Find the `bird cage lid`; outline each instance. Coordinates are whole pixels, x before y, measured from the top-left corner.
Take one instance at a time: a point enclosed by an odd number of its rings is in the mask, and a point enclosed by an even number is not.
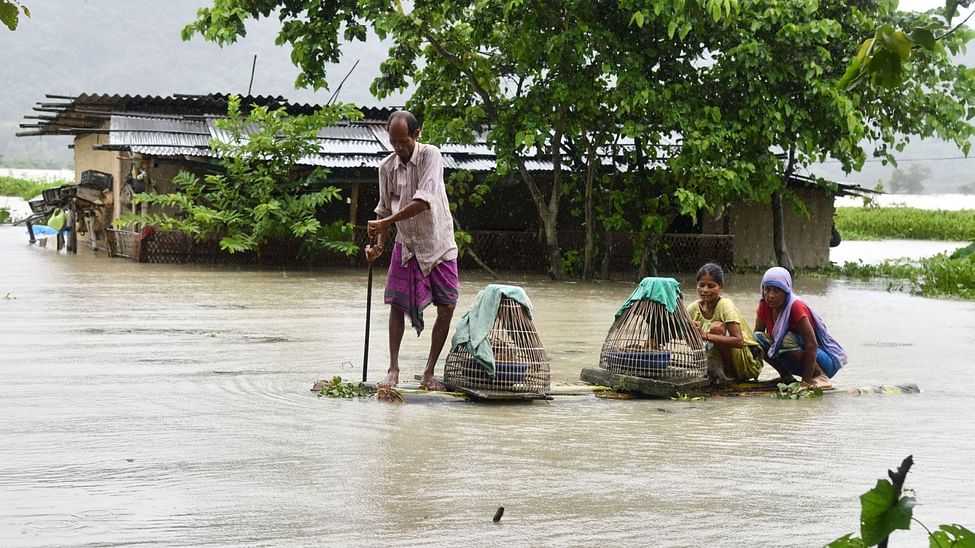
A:
[[[615,314],[617,319],[636,302],[646,300],[654,301],[665,306],[670,313],[674,312],[682,295],[678,281],[674,278],[654,277],[647,277],[642,280]]]
[[[451,346],[456,347],[460,345],[466,346],[476,358],[493,370],[493,355],[488,337],[494,325],[502,298],[508,298],[518,303],[522,308],[529,320],[532,316],[532,304],[522,287],[499,284],[491,284],[478,293],[470,307],[463,315],[457,325],[451,341]]]

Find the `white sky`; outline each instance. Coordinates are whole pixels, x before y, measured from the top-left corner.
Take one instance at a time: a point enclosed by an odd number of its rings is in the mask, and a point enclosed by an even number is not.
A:
[[[898,8],[903,10],[918,11],[925,11],[934,8],[944,7],[946,1],[942,0],[901,0],[898,5]],[[959,7],[959,12],[962,16],[966,15],[973,9],[975,9],[975,4],[970,8]]]

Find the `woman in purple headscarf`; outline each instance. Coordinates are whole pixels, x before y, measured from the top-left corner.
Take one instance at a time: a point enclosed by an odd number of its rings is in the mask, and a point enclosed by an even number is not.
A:
[[[802,386],[810,388],[832,388],[830,380],[847,361],[846,353],[838,342],[828,333],[825,323],[810,307],[793,293],[791,276],[785,268],[773,267],[766,272],[761,283],[762,297],[757,309],[757,318],[755,324],[756,338],[764,350],[764,358],[781,376],[783,382],[792,383],[796,374],[802,377]]]

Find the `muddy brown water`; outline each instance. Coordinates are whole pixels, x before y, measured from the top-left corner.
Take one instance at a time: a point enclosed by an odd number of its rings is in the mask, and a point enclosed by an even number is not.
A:
[[[859,496],[909,453],[918,462],[907,480],[920,500],[914,515],[932,527],[943,522],[975,526],[975,458],[974,303],[889,293],[881,283],[799,279],[796,288],[825,318],[851,358],[834,381],[841,386],[917,382],[925,392],[918,395],[880,396],[833,395],[819,400],[781,401],[769,398],[714,399],[705,401],[613,401],[577,398],[525,405],[441,404],[389,404],[368,400],[318,399],[309,389],[315,379],[337,375],[359,378],[364,326],[365,271],[265,271],[134,263],[84,252],[71,256],[28,245],[21,228],[0,227],[0,546],[104,546],[497,545],[816,546],[858,529]],[[505,280],[524,286],[536,306],[536,323],[558,383],[575,381],[581,368],[593,366],[615,310],[633,288],[629,282],[555,284],[536,276]],[[385,311],[380,302],[384,275],[376,276],[369,378],[378,379],[386,354]],[[757,296],[757,276],[732,276],[726,293],[750,316]],[[403,372],[409,377],[421,370],[430,334],[404,340]],[[463,272],[461,311],[490,279],[473,272]],[[898,537],[907,545],[927,545],[917,525]],[[498,505],[507,508],[500,523],[491,522]]]

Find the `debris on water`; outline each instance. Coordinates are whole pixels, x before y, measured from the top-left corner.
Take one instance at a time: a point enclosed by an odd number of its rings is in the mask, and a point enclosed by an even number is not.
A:
[[[627,392],[603,391],[594,392],[594,397],[601,399],[612,399],[625,400],[634,399],[634,395]]]
[[[361,383],[347,382],[343,381],[342,376],[333,376],[331,380],[319,380],[315,382],[312,391],[318,391],[318,397],[348,398],[363,397],[369,396],[373,393]]]
[[[499,506],[493,517],[493,521],[496,523],[500,521],[504,513],[504,506]]]
[[[376,392],[376,399],[380,401],[385,401],[397,403],[405,403],[405,399],[399,391],[391,387],[379,386]]]

